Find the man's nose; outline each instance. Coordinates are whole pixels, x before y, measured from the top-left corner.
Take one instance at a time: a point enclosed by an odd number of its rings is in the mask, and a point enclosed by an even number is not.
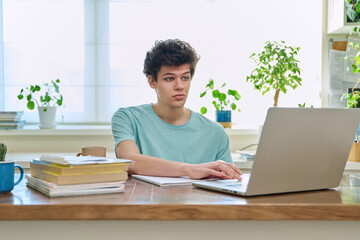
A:
[[[176,78],[175,83],[175,89],[180,89],[181,91],[184,87],[184,84],[181,78]]]

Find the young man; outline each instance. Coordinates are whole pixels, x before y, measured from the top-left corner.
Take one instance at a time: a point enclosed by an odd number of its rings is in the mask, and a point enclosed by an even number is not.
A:
[[[188,43],[176,39],[172,40],[160,41],[155,42],[155,46],[147,53],[144,64],[144,72],[147,78],[149,86],[157,93],[157,103],[119,109],[112,117],[112,130],[115,142],[115,150],[118,158],[131,159],[136,163],[129,170],[129,174],[136,174],[158,176],[168,176],[173,177],[188,176],[195,179],[210,178],[230,179],[234,178],[241,180],[241,171],[233,166],[229,146],[229,139],[222,126],[189,109],[185,108],[185,103],[188,96],[192,78],[199,58],[195,50]]]

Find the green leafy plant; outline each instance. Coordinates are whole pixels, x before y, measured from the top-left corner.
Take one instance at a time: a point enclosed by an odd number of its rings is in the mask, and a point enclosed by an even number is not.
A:
[[[360,72],[360,50],[359,52],[360,47],[358,43],[356,43],[349,41],[348,43],[348,47],[352,49],[352,54],[350,54],[344,57],[343,60],[347,60],[350,61],[352,68],[354,74],[358,74],[356,73]],[[357,31],[360,35],[360,28],[356,27],[355,26],[351,33],[356,33]],[[358,84],[357,82],[356,86]]]
[[[359,22],[360,20],[360,1],[356,0],[345,0],[345,11],[347,15],[348,22]]]
[[[352,68],[352,72],[357,75],[360,71],[360,44],[349,41],[348,43],[348,47],[352,49],[352,54],[348,54],[350,55],[344,57],[343,60],[349,60]],[[342,98],[341,96],[341,101],[342,101],[347,98],[347,108],[356,108],[358,105],[358,101],[360,97],[360,92],[355,90],[360,82],[360,77],[352,89],[350,93],[343,94]],[[356,33],[357,31],[360,35],[360,28],[356,27],[354,27],[352,31],[352,33]],[[360,3],[358,5],[360,8]]]
[[[35,108],[35,104],[40,107],[44,107],[44,111],[47,111],[47,107],[58,106],[62,106],[63,104],[63,97],[60,93],[59,87],[60,81],[59,79],[54,80],[56,81],[51,80],[51,83],[43,83],[43,92],[42,89],[39,85],[31,85],[28,87],[21,89],[17,99],[21,100],[26,99],[27,103],[27,107],[29,110],[33,110]],[[41,95],[38,97],[39,93]]]
[[[225,87],[227,83],[223,83],[221,87],[217,89],[214,86],[214,80],[209,78],[209,82],[206,86],[206,87],[205,91],[200,94],[201,98],[205,96],[208,91],[211,91],[212,95],[212,96],[215,100],[212,103],[217,111],[232,110],[236,110],[241,111],[239,107],[237,106],[235,102],[240,100],[241,99],[241,95],[237,91],[232,89],[228,89],[226,93],[226,91],[221,91],[221,89]],[[203,106],[200,110],[200,111],[203,115],[207,113],[207,108]]]
[[[301,70],[295,57],[301,48],[297,47],[287,46],[283,40],[282,43],[267,41],[263,51],[257,54],[253,53],[250,57],[257,65],[258,67],[252,71],[250,76],[247,76],[246,81],[254,83],[254,88],[260,91],[263,95],[273,89],[275,90],[274,101],[273,106],[277,106],[280,92],[286,93],[288,87],[295,89],[301,84],[302,80],[300,77]]]
[[[298,104],[298,107],[301,108],[313,108],[313,105],[312,105],[309,107],[307,107],[305,102],[302,104]]]
[[[358,100],[360,99],[360,92],[358,91],[354,91],[354,87],[351,92],[343,95],[341,99],[341,100],[346,99],[347,99],[347,108],[356,108],[358,104]]]

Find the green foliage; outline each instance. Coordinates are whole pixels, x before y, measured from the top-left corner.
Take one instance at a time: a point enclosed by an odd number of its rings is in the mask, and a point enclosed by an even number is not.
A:
[[[200,94],[201,98],[205,96],[208,91],[211,91],[212,96],[215,100],[212,103],[217,111],[230,110],[236,110],[239,112],[241,111],[239,107],[237,106],[235,102],[240,100],[241,99],[241,95],[237,91],[232,89],[228,89],[226,93],[226,91],[221,91],[221,89],[225,87],[227,83],[223,83],[221,87],[218,89],[215,88],[213,79],[209,79],[209,83],[206,86],[206,88],[204,92]],[[200,110],[200,111],[203,115],[207,113],[207,108],[203,106]]]
[[[307,108],[305,101],[303,104],[298,104],[298,107],[301,108]],[[311,107],[307,107],[309,108],[313,108],[313,105],[309,106]]]
[[[360,20],[360,2],[357,0],[345,0],[345,11],[347,15],[348,18],[348,22],[349,20],[352,22],[359,22]]]
[[[27,105],[27,108],[31,110],[35,109],[35,104],[41,107],[45,107],[43,111],[47,111],[46,107],[57,106],[62,106],[63,104],[63,97],[60,93],[59,87],[60,81],[59,79],[54,80],[56,81],[51,80],[51,83],[43,83],[43,91],[41,92],[42,88],[38,85],[31,85],[28,87],[21,89],[19,94],[18,97],[19,100],[23,100],[26,96]],[[39,98],[35,98],[39,94],[40,94]]]
[[[263,51],[257,54],[253,53],[250,57],[257,65],[258,67],[252,71],[250,76],[247,76],[246,81],[254,83],[254,88],[260,91],[263,95],[273,89],[275,90],[274,102],[274,106],[277,106],[279,93],[281,92],[286,93],[289,86],[294,90],[301,84],[302,80],[300,77],[301,68],[297,65],[299,61],[295,59],[295,55],[297,55],[300,49],[299,47],[286,46],[284,40],[280,43],[267,41]]]
[[[354,91],[354,88],[351,93],[344,94],[341,99],[341,100],[346,99],[347,99],[347,108],[356,108],[358,104],[358,101],[360,97],[360,92],[358,91]]]
[[[352,68],[353,73],[356,74],[359,72],[360,72],[360,50],[359,52],[360,47],[359,44],[356,44],[352,42],[348,42],[348,47],[353,49],[356,54],[349,54],[349,55],[344,57],[344,60],[346,60],[350,61]],[[360,34],[360,27],[358,30],[355,26],[354,31],[358,31],[357,30],[359,31]]]
[[[343,58],[345,60],[349,60],[351,64],[353,73],[357,75],[360,71],[360,45],[357,43],[352,42],[348,42],[348,47],[352,48],[353,52],[355,52],[355,54],[351,54]],[[343,94],[342,98],[341,96],[341,101],[342,101],[347,98],[347,108],[356,108],[358,104],[358,100],[360,97],[360,93],[357,91],[355,91],[360,81],[360,79],[358,79],[358,80],[352,89],[353,90],[349,93]],[[352,31],[356,33],[356,32],[360,33],[360,28],[356,27],[354,27]]]

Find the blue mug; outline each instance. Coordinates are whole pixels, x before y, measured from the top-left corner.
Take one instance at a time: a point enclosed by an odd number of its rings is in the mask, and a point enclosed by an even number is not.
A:
[[[0,161],[0,193],[9,192],[13,190],[14,186],[20,183],[24,176],[24,171],[22,167],[18,165],[15,165],[14,162],[6,162],[2,161],[1,163]],[[20,171],[20,176],[18,180],[14,183],[15,168],[18,168]]]

